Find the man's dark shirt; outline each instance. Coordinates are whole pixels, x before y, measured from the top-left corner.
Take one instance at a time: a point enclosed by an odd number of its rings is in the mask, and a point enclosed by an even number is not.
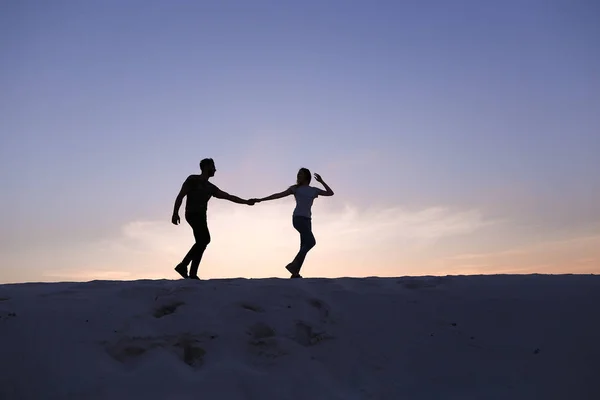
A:
[[[191,213],[200,213],[206,216],[208,202],[211,197],[219,190],[216,186],[205,179],[200,178],[200,175],[190,175],[183,184],[187,187],[187,197],[185,211]]]

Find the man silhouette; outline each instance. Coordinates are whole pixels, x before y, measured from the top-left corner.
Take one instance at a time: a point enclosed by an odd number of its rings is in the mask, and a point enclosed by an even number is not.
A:
[[[176,198],[172,218],[172,224],[179,225],[180,218],[178,213],[184,197],[187,195],[185,211],[185,218],[192,229],[195,240],[194,244],[181,262],[174,269],[184,278],[195,279],[199,279],[197,275],[198,268],[204,252],[207,246],[211,242],[210,234],[207,224],[207,210],[208,202],[212,196],[217,198],[224,199],[240,204],[254,205],[255,200],[245,200],[227,193],[221,190],[216,186],[209,182],[209,178],[213,177],[216,171],[215,165],[212,158],[205,158],[200,163],[201,175],[190,175],[183,184],[179,193]],[[187,265],[191,262],[190,270],[188,276]]]

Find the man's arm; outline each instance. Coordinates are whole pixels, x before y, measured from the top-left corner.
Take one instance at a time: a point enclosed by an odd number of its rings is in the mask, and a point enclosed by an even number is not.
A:
[[[178,213],[182,203],[184,197],[188,194],[189,190],[189,176],[187,180],[183,183],[179,193],[178,194],[175,200],[175,202],[172,217],[172,223],[176,225],[180,222],[180,219]]]
[[[326,190],[318,189],[318,195],[323,196],[333,196],[334,194],[333,190],[326,184],[320,175],[315,173],[315,179],[319,182],[324,186]]]
[[[221,199],[229,200],[229,201],[240,204],[253,205],[254,203],[253,201],[245,200],[216,188],[214,193],[213,194],[214,197]]]
[[[292,190],[291,187],[284,191],[277,193],[271,195],[260,199],[257,199],[257,201],[266,201],[273,200],[285,197],[292,194]]]

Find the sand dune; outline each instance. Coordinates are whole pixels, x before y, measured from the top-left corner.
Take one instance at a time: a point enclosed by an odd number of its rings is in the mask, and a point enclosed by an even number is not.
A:
[[[0,352],[1,356],[0,399],[311,399],[600,399],[600,312],[600,277],[592,275],[502,275],[430,277],[310,279],[239,279],[196,281],[173,280],[149,281],[96,281],[81,283],[39,283],[0,285]]]

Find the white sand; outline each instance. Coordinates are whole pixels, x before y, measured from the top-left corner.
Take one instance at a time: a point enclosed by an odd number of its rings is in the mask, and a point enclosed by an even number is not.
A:
[[[70,283],[0,284],[0,399],[232,399],[282,400],[290,399],[600,399],[600,277],[592,275],[528,276],[485,276],[290,280],[286,279],[185,281],[181,280]]]

